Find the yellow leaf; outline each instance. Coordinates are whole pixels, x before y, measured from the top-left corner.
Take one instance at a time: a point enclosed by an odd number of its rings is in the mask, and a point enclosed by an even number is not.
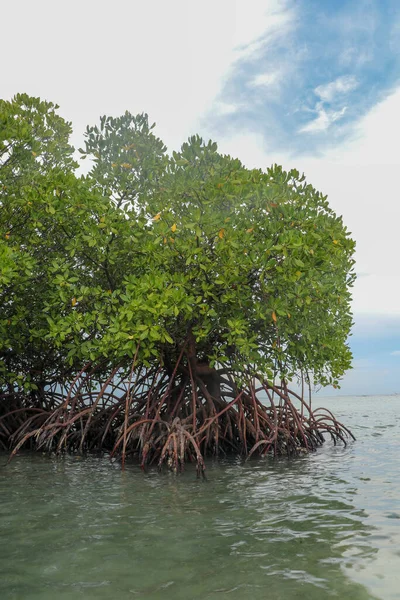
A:
[[[175,224],[174,223],[171,227],[171,231],[174,233],[177,229],[177,225]]]
[[[273,311],[272,314],[272,319],[274,322],[275,324],[277,320],[277,319],[275,311]]]
[[[35,158],[37,155],[37,153],[33,151],[32,150],[32,154]]]
[[[5,235],[5,239],[7,239],[7,241],[10,237],[10,232],[7,232]]]
[[[167,239],[165,236],[163,239],[163,243],[166,244],[167,243]]]
[[[338,240],[333,240],[333,242],[336,246],[338,244]]]
[[[161,217],[161,213],[159,213],[153,217],[153,221],[158,221]]]
[[[289,313],[287,313],[288,318],[290,319],[291,318],[291,314]]]
[[[254,227],[247,229],[246,232],[249,233],[253,232],[254,228]]]
[[[218,183],[217,186],[218,189],[221,189],[223,185],[222,183]]]
[[[220,239],[223,239],[225,233],[225,229],[223,228],[219,231],[218,235]]]
[[[71,303],[72,306],[75,306],[77,302],[76,298],[74,297],[73,296]]]
[[[299,271],[295,271],[297,272],[295,273],[297,277],[299,277],[303,274]]]
[[[129,163],[122,163],[121,166],[126,169],[129,169],[133,166]]]
[[[174,241],[174,238],[170,237],[169,239],[171,243],[174,243],[175,239]]]

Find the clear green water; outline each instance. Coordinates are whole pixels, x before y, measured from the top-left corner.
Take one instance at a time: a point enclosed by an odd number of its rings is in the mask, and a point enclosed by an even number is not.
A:
[[[117,600],[128,598],[200,600],[317,599],[332,597],[358,600],[369,598],[400,599],[400,397],[322,400],[353,429],[358,441],[345,449],[328,445],[315,454],[293,461],[222,462],[208,465],[208,482],[198,481],[190,468],[182,477],[152,472],[145,475],[132,465],[124,472],[104,459],[70,457],[59,459],[38,455],[21,455],[5,467],[5,456],[0,456],[0,599],[64,599],[89,598]]]

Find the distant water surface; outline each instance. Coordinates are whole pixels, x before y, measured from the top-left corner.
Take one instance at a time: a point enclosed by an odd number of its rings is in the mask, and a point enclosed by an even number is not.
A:
[[[356,434],[357,441],[345,448],[328,444],[316,453],[294,460],[223,461],[207,464],[207,482],[196,480],[194,469],[188,468],[182,477],[152,472],[143,475],[135,465],[128,466],[125,472],[105,459],[69,457],[59,459],[40,455],[21,454],[5,467],[6,455],[0,455],[0,599],[5,600],[43,600],[87,598],[114,600],[133,598],[175,600],[233,600],[296,599],[319,600],[330,597],[355,600],[378,598],[389,600],[400,599],[400,396],[322,399],[317,402],[328,407]]]

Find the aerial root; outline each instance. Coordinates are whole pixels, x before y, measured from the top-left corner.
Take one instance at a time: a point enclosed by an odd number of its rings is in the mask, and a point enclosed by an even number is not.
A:
[[[21,396],[15,399],[12,409],[0,416],[0,448],[11,448],[11,458],[21,448],[57,452],[104,452],[124,463],[127,457],[137,457],[143,470],[149,465],[166,466],[174,472],[181,472],[187,462],[195,464],[199,476],[203,476],[205,470],[204,457],[234,454],[249,458],[255,455],[264,456],[268,455],[293,457],[314,451],[324,443],[325,435],[345,445],[349,439],[354,439],[353,434],[326,409],[313,409],[305,400],[284,386],[280,387],[253,379],[239,389],[231,377],[222,376],[218,395],[209,390],[207,383],[189,369],[176,367],[172,374],[161,367],[148,368],[138,365],[128,383],[118,366],[101,382],[94,369],[90,372],[83,370],[64,393],[52,391],[46,401],[46,408],[31,404]]]

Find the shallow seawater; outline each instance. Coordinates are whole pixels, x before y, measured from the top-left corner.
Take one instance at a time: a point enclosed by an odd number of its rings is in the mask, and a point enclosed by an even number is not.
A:
[[[207,464],[207,481],[198,481],[191,467],[181,476],[151,472],[144,474],[133,464],[123,471],[106,459],[69,457],[59,459],[41,455],[21,454],[5,467],[6,455],[0,455],[0,599],[33,600],[91,598],[112,600],[130,598],[200,600],[318,599],[331,597],[356,600],[379,598],[387,600],[400,598],[400,396],[320,399],[353,431],[358,440],[345,448],[328,444],[316,453],[294,460],[221,461]]]

